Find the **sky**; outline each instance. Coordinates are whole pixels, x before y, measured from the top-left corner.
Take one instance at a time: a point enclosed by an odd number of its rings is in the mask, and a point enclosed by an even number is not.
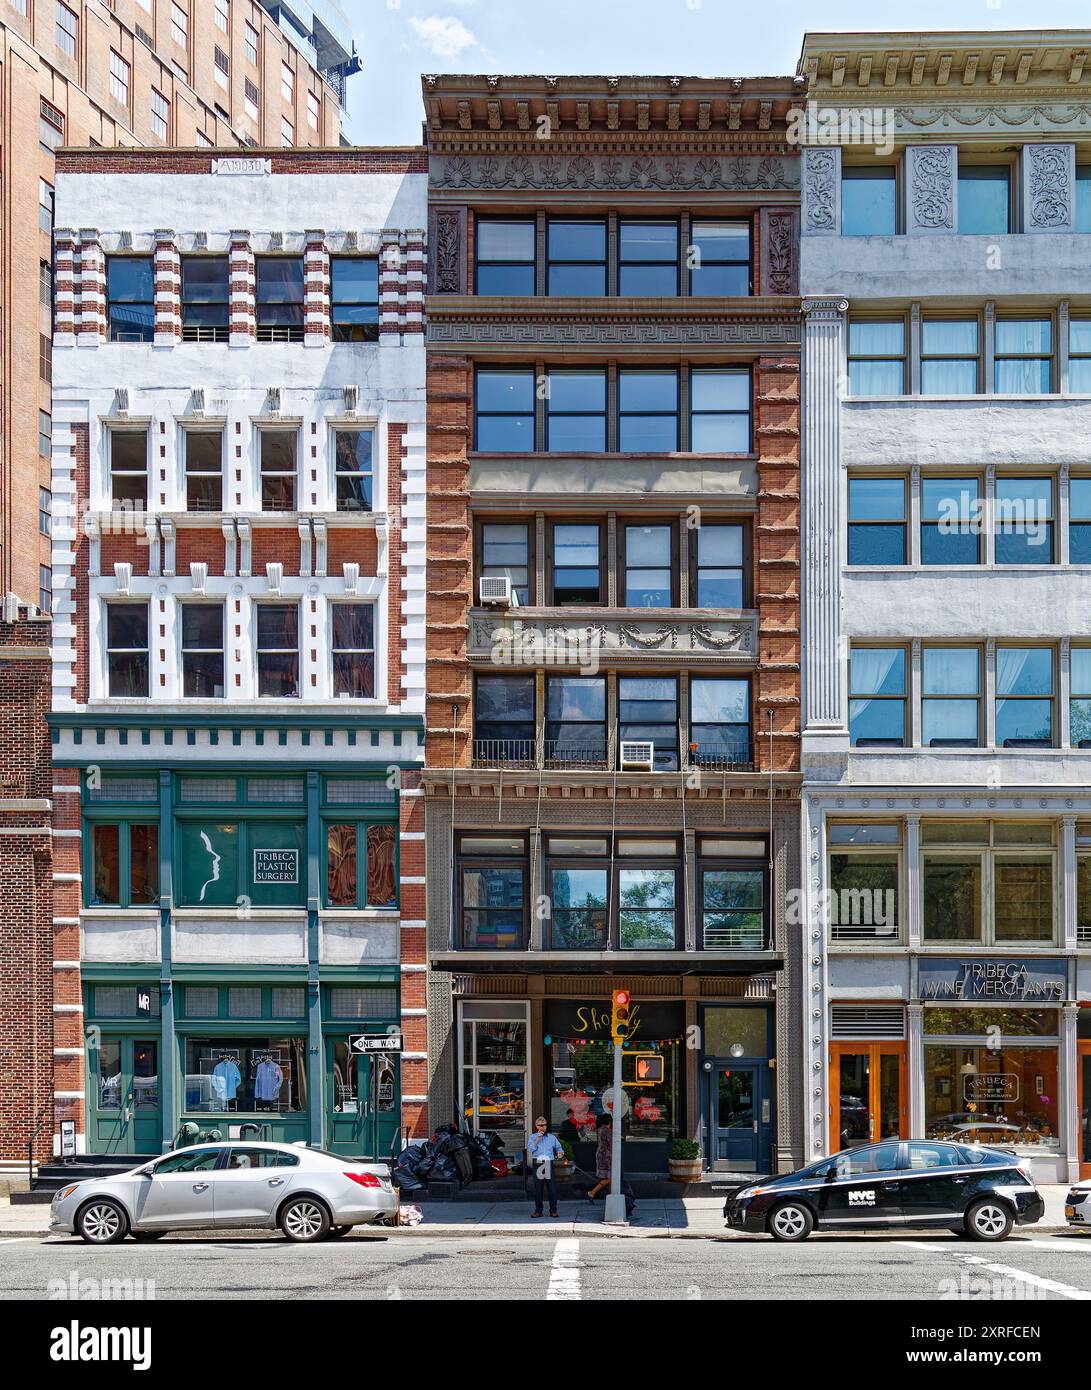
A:
[[[763,0],[511,0],[340,0],[350,20],[363,71],[349,81],[349,139],[364,145],[419,144],[423,114],[419,78],[423,72],[738,76],[794,73],[804,31],[1091,28],[1091,0],[915,0],[909,5],[876,4],[874,0]]]

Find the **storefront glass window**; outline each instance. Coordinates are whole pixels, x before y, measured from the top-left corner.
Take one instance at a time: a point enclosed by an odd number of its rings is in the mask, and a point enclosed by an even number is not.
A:
[[[232,1113],[237,1112],[297,1112],[306,1108],[306,1039],[302,1037],[244,1038],[232,1037],[209,1038],[187,1038],[185,1048],[184,1108],[186,1112]]]
[[[135,1041],[133,1045],[133,1102],[136,1109],[157,1109],[159,1104],[158,1083],[158,1044],[154,1041]]]
[[[997,941],[1051,941],[1053,937],[1052,877],[1052,857],[1047,855],[1021,858],[997,857],[995,863],[995,924]]]
[[[552,1131],[572,1143],[595,1144],[597,1116],[607,1111],[608,1090],[613,1086],[613,1045],[607,1041],[553,1038],[550,1053],[552,1086],[550,1091],[549,1114]],[[648,1047],[663,1057],[663,1081],[652,1085],[624,1085],[622,1107],[622,1133],[624,1140],[668,1140],[677,1137],[680,1112],[681,1064],[676,1043],[668,1041]]]
[[[926,941],[977,941],[981,939],[982,897],[982,866],[980,856],[948,858],[925,855],[922,874],[923,936]]]
[[[465,1122],[476,1133],[497,1137],[509,1159],[521,1156],[526,1136],[527,1043],[525,1022],[514,1020],[465,1021],[463,1031],[463,1110]]]
[[[964,1046],[925,1045],[925,1124],[927,1138],[976,1143],[1014,1145],[1021,1149],[1059,1150],[1058,1107],[1058,1045],[1038,1048],[1006,1047],[995,1049],[984,1043]]]
[[[899,856],[896,850],[832,851],[829,857],[829,892],[827,911],[831,941],[839,941],[884,938],[896,940],[899,934],[899,887],[900,875]]]
[[[121,1105],[121,1043],[117,1040],[103,1039],[98,1051],[98,1109],[103,1110],[119,1110]]]

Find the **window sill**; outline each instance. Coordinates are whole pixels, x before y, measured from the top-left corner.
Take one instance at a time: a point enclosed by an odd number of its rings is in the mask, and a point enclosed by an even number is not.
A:
[[[584,460],[626,461],[637,460],[676,460],[704,462],[733,461],[758,461],[759,455],[753,451],[734,453],[701,453],[677,451],[648,452],[596,451],[486,451],[468,450],[467,461],[490,461],[524,459],[539,461]]]

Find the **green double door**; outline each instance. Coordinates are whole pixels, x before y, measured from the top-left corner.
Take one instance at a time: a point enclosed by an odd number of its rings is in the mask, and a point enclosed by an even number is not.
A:
[[[363,1055],[350,1052],[348,1038],[327,1038],[327,1144],[336,1153],[385,1160],[393,1152],[399,1131],[400,1109],[399,1060],[397,1056]]]
[[[159,1039],[102,1033],[96,1046],[88,1048],[89,1125],[88,1148],[91,1153],[152,1154],[161,1152],[161,1114],[159,1084],[160,1043]]]

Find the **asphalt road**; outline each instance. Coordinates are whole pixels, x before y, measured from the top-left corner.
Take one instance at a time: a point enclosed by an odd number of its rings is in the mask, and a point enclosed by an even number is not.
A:
[[[1091,1237],[1020,1234],[997,1246],[948,1237],[813,1237],[802,1245],[784,1246],[762,1237],[682,1240],[536,1235],[504,1238],[500,1233],[477,1237],[377,1236],[355,1234],[341,1241],[301,1247],[259,1235],[175,1237],[153,1245],[125,1244],[97,1249],[63,1237],[0,1239],[0,1299],[118,1298],[304,1300],[308,1298],[438,1300],[762,1299],[767,1300],[848,1299],[1004,1300],[1009,1306],[1020,1301],[1091,1300]]]

